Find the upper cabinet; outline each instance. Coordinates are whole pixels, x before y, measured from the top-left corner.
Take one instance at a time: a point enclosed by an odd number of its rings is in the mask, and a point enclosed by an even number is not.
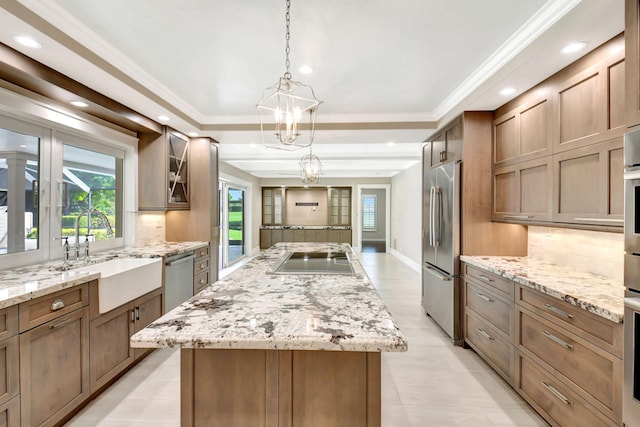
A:
[[[351,188],[331,188],[329,192],[329,225],[335,225],[346,226],[351,225]]]
[[[622,230],[622,136],[626,130],[625,101],[625,61],[623,45],[624,35],[619,35],[497,110],[493,122],[493,220],[528,224],[539,223],[570,227]]]
[[[274,188],[264,187],[262,190],[262,225],[284,225],[284,213],[285,189],[278,187]]]
[[[426,149],[429,150],[428,154],[429,164],[432,168],[441,165],[450,161],[461,159],[462,149],[462,124],[460,120],[455,120],[444,128],[425,141],[427,142]]]
[[[632,127],[640,124],[640,29],[640,1],[636,0],[625,0],[625,45],[626,67],[625,73],[626,93],[626,113],[625,117],[627,126]]]
[[[138,196],[139,210],[184,210],[190,208],[189,189],[189,139],[165,126],[162,134],[142,134],[139,141],[138,148],[139,173],[138,182],[139,187]]]

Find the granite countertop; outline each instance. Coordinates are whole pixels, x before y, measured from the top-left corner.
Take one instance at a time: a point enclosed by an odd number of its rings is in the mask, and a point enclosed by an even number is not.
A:
[[[260,229],[271,230],[287,229],[296,230],[348,230],[352,229],[352,226],[325,225],[324,225],[261,225]]]
[[[621,323],[623,319],[624,309],[624,287],[623,283],[604,276],[576,270],[565,266],[526,257],[472,256],[460,256],[461,261],[487,270],[500,276],[564,301],[614,322]]]
[[[407,343],[370,280],[356,259],[353,263],[357,276],[312,274],[276,275],[267,273],[287,250],[305,251],[344,250],[351,252],[351,247],[346,244],[318,243],[278,243],[223,279],[215,283],[131,337],[131,346],[144,348],[167,347],[233,349],[309,350],[356,351],[378,352],[387,351],[407,351]]]
[[[91,254],[88,263],[83,260],[73,261],[66,265],[61,261],[55,261],[10,269],[0,271],[0,308],[4,308],[81,284],[98,278],[101,274],[93,272],[83,271],[82,267],[88,264],[95,264],[117,258],[150,257],[148,258],[167,256],[198,249],[206,246],[209,242],[164,242],[143,247],[133,247],[129,246]]]

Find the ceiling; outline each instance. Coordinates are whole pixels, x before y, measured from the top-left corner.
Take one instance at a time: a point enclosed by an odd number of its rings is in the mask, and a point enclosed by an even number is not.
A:
[[[624,30],[624,2],[620,0],[401,0],[291,0],[291,71],[295,80],[311,85],[322,102],[317,114],[318,128],[313,149],[323,163],[323,177],[390,177],[420,160],[421,144],[435,128],[465,110],[493,110]],[[179,131],[213,137],[220,142],[221,160],[263,179],[298,176],[298,161],[307,150],[291,152],[263,148],[256,105],[266,87],[272,86],[284,72],[284,0],[135,0],[2,0],[0,14],[0,42],[19,51],[149,117],[169,116],[168,124]],[[14,35],[30,35],[43,45],[38,49],[25,48],[13,40]],[[586,50],[565,56],[558,51],[572,41],[587,41]],[[508,98],[498,93],[505,85],[517,88]],[[310,74],[300,74],[298,67],[307,64],[315,70]]]

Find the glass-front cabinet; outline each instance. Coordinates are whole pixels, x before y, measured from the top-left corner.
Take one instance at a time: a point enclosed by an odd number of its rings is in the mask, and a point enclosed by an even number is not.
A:
[[[329,225],[337,225],[346,226],[351,225],[351,188],[331,188],[329,191]]]
[[[138,183],[139,187],[139,210],[184,210],[190,208],[189,187],[189,138],[165,126],[163,134],[141,134],[138,147],[139,171]]]
[[[263,216],[262,221],[262,225],[283,225],[284,223],[283,213],[284,193],[284,188],[271,188],[265,187],[262,189],[263,201],[262,212]]]

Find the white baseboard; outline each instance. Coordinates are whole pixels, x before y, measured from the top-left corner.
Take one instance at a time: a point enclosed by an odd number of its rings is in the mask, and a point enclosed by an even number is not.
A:
[[[412,269],[419,273],[421,273],[421,265],[396,250],[392,248],[391,247],[390,253],[396,257]]]

